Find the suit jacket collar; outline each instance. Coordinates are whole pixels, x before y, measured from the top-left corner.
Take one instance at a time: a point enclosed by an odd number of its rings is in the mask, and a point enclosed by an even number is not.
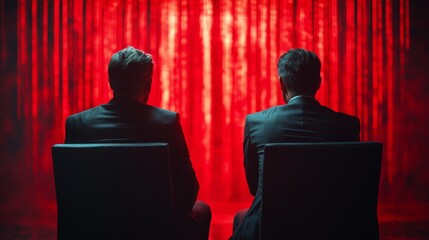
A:
[[[109,102],[109,104],[113,104],[128,105],[142,105],[134,98],[129,96],[119,95],[121,96],[116,96],[112,98]]]
[[[314,97],[303,95],[297,95],[299,96],[295,96],[289,100],[287,104],[311,104],[320,105],[320,104]]]

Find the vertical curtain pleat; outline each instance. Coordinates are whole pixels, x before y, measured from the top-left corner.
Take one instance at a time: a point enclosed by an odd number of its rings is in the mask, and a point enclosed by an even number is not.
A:
[[[395,134],[398,105],[397,95],[401,93],[400,82],[409,42],[408,0],[284,0],[191,1],[171,0],[154,1],[148,0],[93,0],[19,0],[17,12],[17,35],[16,118],[29,124],[23,130],[27,144],[21,147],[28,153],[24,157],[32,164],[34,176],[51,174],[50,144],[63,142],[64,136],[64,120],[69,115],[108,101],[112,96],[107,79],[107,65],[112,53],[130,45],[152,54],[155,64],[154,78],[149,104],[179,112],[194,166],[201,184],[200,198],[216,200],[247,200],[249,196],[244,176],[242,155],[243,127],[246,114],[283,103],[277,76],[277,58],[288,49],[302,47],[316,52],[322,61],[322,86],[316,97],[323,103],[334,109],[358,116],[361,120],[362,140],[381,141],[385,144],[386,169],[384,173],[386,185],[391,183],[403,164],[394,151],[400,140]],[[2,43],[2,60],[7,57]],[[2,37],[5,32],[2,24]]]

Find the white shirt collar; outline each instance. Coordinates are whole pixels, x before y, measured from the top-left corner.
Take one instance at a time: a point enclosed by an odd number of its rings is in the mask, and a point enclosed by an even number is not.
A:
[[[310,98],[314,99],[314,97],[306,95],[297,95],[295,96],[288,100],[290,101],[287,102],[293,101],[291,100],[295,99],[303,97],[306,98]]]

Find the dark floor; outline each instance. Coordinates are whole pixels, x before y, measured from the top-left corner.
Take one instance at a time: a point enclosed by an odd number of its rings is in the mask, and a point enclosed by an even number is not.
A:
[[[385,206],[379,208],[380,234],[381,240],[429,240],[429,205],[397,205],[395,206]],[[4,222],[0,224],[0,239],[4,240],[33,239],[31,240],[44,239],[56,239],[56,225],[54,219],[49,220],[36,221],[28,218],[22,220],[18,223]],[[213,217],[210,234],[210,240],[225,240],[230,236],[232,227],[231,225],[232,219],[235,209],[239,209],[243,207],[244,203],[238,203],[234,204],[212,204]]]

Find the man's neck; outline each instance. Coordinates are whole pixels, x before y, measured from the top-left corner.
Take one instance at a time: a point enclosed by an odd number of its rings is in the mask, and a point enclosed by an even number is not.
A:
[[[289,102],[294,99],[302,97],[309,98],[314,98],[312,99],[316,98],[313,96],[301,94],[297,94],[299,95],[295,95],[288,100],[288,102]]]
[[[114,95],[114,98],[125,98],[132,99],[142,104],[146,104],[147,102],[148,101],[143,101],[145,100],[135,96],[126,95],[116,94],[118,95]]]
[[[113,98],[130,98],[136,100],[138,100],[136,97],[128,95],[124,95],[118,94],[113,96],[115,97]]]

